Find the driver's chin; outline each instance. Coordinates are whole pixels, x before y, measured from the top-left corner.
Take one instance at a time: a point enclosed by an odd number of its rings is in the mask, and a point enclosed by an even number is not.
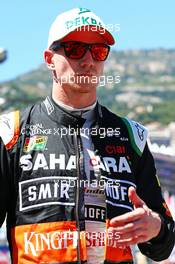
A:
[[[78,83],[69,83],[64,87],[62,88],[73,90],[71,91],[82,93],[87,93],[91,92],[95,89],[97,88],[97,84],[91,83],[80,83],[82,84]]]

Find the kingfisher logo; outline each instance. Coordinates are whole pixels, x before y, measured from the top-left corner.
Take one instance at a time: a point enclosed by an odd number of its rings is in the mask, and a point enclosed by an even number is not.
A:
[[[74,238],[77,238],[77,236],[75,232],[67,232],[61,233],[60,231],[56,231],[54,232],[50,232],[46,234],[41,233],[29,232],[25,232],[24,235],[24,246],[25,244],[24,251],[27,256],[30,252],[31,252],[33,256],[39,256],[40,251],[44,251],[44,249],[49,250],[57,250],[66,249],[69,247],[70,241],[71,243],[73,248],[76,248],[77,246],[77,240]],[[46,240],[47,242],[47,248],[43,246],[45,242]],[[40,248],[37,246],[40,245]],[[72,237],[70,235],[71,233]]]
[[[25,139],[25,141],[23,150],[26,154],[27,153],[33,150],[37,151],[44,150],[46,146],[48,138],[49,137],[45,136],[36,135],[34,136],[29,138],[29,137]]]
[[[74,262],[74,257],[76,253],[77,249],[77,244],[78,234],[76,230],[76,223],[73,221],[68,221],[64,222],[51,222],[47,223],[33,224],[21,225],[14,228],[12,232],[14,233],[13,239],[13,243],[18,250],[13,250],[13,259],[21,259],[20,263],[61,263],[65,262],[65,256],[70,255],[68,262]],[[18,236],[15,234],[21,234]]]

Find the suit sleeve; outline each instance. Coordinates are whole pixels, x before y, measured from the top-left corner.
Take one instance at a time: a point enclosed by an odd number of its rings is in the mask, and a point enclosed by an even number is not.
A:
[[[19,119],[20,121],[20,115],[19,111],[14,111],[7,114],[0,116],[0,227],[3,223],[7,212],[10,213],[11,209],[11,205],[14,201],[12,199],[15,188],[14,183],[12,179],[12,175],[13,165],[15,161],[14,160],[12,164],[12,161],[10,157],[12,150],[13,147],[17,142],[19,136],[20,128]]]
[[[140,197],[144,200],[148,207],[159,214],[162,223],[160,232],[158,236],[144,243],[139,244],[138,246],[141,252],[148,257],[155,261],[160,261],[168,258],[173,248],[175,241],[175,225],[169,210],[162,196],[161,189],[158,178],[157,179],[155,165],[153,157],[146,143],[140,162],[138,172],[136,177],[137,179],[137,192]]]
[[[5,219],[8,208],[8,205],[10,197],[8,178],[9,178],[9,163],[8,154],[2,141],[1,136],[0,139],[0,225],[1,227]]]

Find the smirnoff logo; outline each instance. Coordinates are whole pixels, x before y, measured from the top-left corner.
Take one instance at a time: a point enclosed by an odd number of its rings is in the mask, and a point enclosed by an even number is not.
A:
[[[38,207],[49,205],[67,205],[74,206],[75,202],[73,196],[71,199],[70,194],[70,193],[74,192],[74,185],[72,184],[76,183],[76,177],[66,177],[66,178],[62,176],[51,176],[47,177],[43,177],[19,182],[19,210],[22,211],[28,209],[32,209]]]

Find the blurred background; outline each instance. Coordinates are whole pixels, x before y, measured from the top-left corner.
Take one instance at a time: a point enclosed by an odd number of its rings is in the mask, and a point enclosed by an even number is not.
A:
[[[113,81],[108,82],[106,77],[102,79],[98,91],[99,101],[119,115],[127,116],[140,122],[148,127],[149,131],[150,147],[155,158],[156,165],[164,196],[173,216],[175,217],[175,32],[174,28],[175,20],[174,12],[175,4],[173,0],[162,1],[154,0],[148,0],[144,2],[137,0],[115,0],[105,1],[95,0],[91,1],[79,0],[64,1],[52,0],[24,1],[20,0],[12,1],[7,0],[0,3],[0,114],[16,109],[21,109],[40,100],[50,93],[52,85],[51,76],[44,64],[43,57],[43,52],[47,45],[47,39],[49,28],[57,14],[75,7],[85,7],[90,9],[100,16],[116,39],[116,43],[113,47],[105,68],[105,76],[113,76]],[[0,264],[10,263],[4,225],[0,232]],[[150,260],[146,259],[135,247],[135,261],[139,264],[154,263]],[[174,252],[169,259],[160,263],[165,264],[175,264]]]

